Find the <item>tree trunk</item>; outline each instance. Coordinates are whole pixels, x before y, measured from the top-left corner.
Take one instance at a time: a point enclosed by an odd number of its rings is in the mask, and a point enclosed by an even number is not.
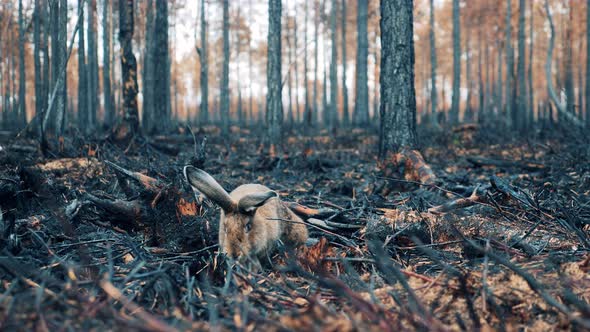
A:
[[[349,114],[348,95],[348,89],[346,83],[346,73],[347,69],[346,58],[346,48],[347,44],[346,33],[346,27],[347,23],[346,18],[347,18],[346,9],[346,0],[342,0],[341,5],[341,21],[342,39],[341,43],[342,51],[342,80],[343,102],[343,112],[342,116],[343,118],[342,122],[344,127],[348,126],[350,122]]]
[[[41,35],[41,9],[40,0],[35,0],[34,5],[34,16],[33,20],[34,32],[33,38],[34,50],[34,76],[35,80],[34,84],[35,92],[35,109],[36,119],[41,114],[43,106],[43,85],[41,69],[41,47],[40,43]],[[0,54],[0,59],[2,58]]]
[[[222,77],[220,81],[220,99],[222,130],[223,135],[227,137],[229,133],[230,119],[230,108],[229,85],[229,63],[230,59],[229,38],[229,0],[222,0],[223,6],[223,48]],[[280,54],[281,49],[280,47],[276,49]],[[280,23],[280,15],[279,17],[279,25]],[[279,79],[279,85],[281,80]],[[280,77],[280,70],[279,75]]]
[[[460,76],[461,72],[461,65],[460,61],[461,55],[461,47],[460,43],[461,39],[460,32],[460,15],[459,0],[453,0],[453,13],[452,17],[453,23],[453,75],[452,98],[452,102],[450,116],[450,120],[451,124],[457,124],[459,121],[460,95],[460,88],[461,80]]]
[[[337,102],[338,94],[337,69],[338,54],[337,56],[337,37],[336,39],[337,31],[337,0],[332,0],[331,5],[330,23],[331,39],[331,44],[330,77],[330,98],[329,119],[330,123],[328,125],[334,128],[338,126],[338,100]]]
[[[267,79],[268,92],[267,95],[267,114],[268,138],[271,145],[271,155],[276,148],[281,148],[283,115],[282,103],[281,64],[281,14],[282,10],[281,5],[281,0],[269,0],[268,15],[269,22],[268,39],[268,56]]]
[[[518,46],[518,60],[517,65],[518,87],[518,92],[517,96],[518,100],[518,107],[515,111],[516,113],[514,126],[522,133],[526,126],[527,103],[526,88],[525,65],[526,50],[525,43],[526,36],[525,27],[525,0],[519,0]]]
[[[286,42],[288,66],[287,67],[287,93],[288,97],[287,114],[287,120],[289,128],[293,125],[293,106],[292,99],[293,101],[292,94],[292,73],[289,67],[293,62],[293,56],[294,50],[293,45],[291,45],[290,31],[289,26],[290,28],[289,16],[287,15],[285,31],[286,31]]]
[[[85,52],[84,23],[84,0],[78,0],[78,4],[81,14],[81,22],[80,28],[82,32],[78,37],[78,109],[77,113],[78,127],[82,132],[86,134],[88,133],[89,125],[88,98],[87,81],[87,69]]]
[[[465,113],[465,122],[472,122],[474,119],[474,111],[472,105],[472,94],[473,90],[472,79],[472,62],[471,39],[471,30],[466,31],[466,81],[467,93]]]
[[[299,103],[298,93],[297,93],[299,85],[298,68],[298,53],[297,55],[298,47],[298,34],[297,15],[294,15],[294,28],[293,32],[294,40],[293,50],[294,62],[294,78],[295,100],[294,116],[294,121],[299,121],[300,104]],[[293,120],[291,120],[291,125],[293,124]],[[296,3],[295,5],[295,11],[296,9]]]
[[[253,77],[252,48],[252,37],[249,33],[248,42],[248,60],[249,82],[249,111],[248,109],[249,115],[249,124],[254,124],[253,105]],[[253,13],[252,8],[253,8],[252,4],[252,0],[249,0],[249,17],[252,17]],[[259,114],[261,109],[258,109]]]
[[[572,38],[573,33],[572,29],[573,29],[572,25],[576,23],[573,20],[573,2],[574,1],[570,0],[568,8],[569,18],[569,22],[566,23],[565,54],[565,88],[567,101],[566,104],[566,109],[570,114],[575,115],[575,96],[574,87],[573,64],[573,42]]]
[[[330,125],[330,105],[328,101],[328,86],[327,82],[328,78],[327,79],[328,73],[328,68],[325,60],[324,62],[323,79],[322,104],[323,110],[322,114],[323,122],[324,127],[329,127]],[[324,50],[324,58],[327,58],[327,53],[325,49]]]
[[[18,127],[21,128],[25,126],[27,121],[26,116],[26,86],[25,63],[24,47],[25,41],[24,28],[23,9],[22,0],[19,0],[18,26],[19,28],[19,41],[18,45],[19,51],[19,100],[18,123]]]
[[[379,155],[381,159],[388,158],[390,154],[399,152],[405,148],[413,148],[416,144],[416,106],[414,82],[414,63],[415,59],[413,35],[413,0],[381,0],[380,4],[381,12],[380,26],[381,30],[381,64],[380,79],[381,101],[380,108],[381,122]]]
[[[304,52],[303,56],[304,62],[304,71],[303,75],[304,85],[304,99],[305,97],[303,116],[306,119],[300,119],[301,124],[302,123],[306,122],[307,126],[311,126],[311,111],[309,102],[309,93],[308,70],[309,70],[308,65],[308,23],[309,15],[308,0],[304,0]]]
[[[488,115],[484,108],[485,102],[485,98],[490,98],[484,94],[483,68],[482,61],[483,54],[482,44],[484,43],[482,35],[482,31],[483,30],[479,29],[478,36],[478,97],[479,101],[478,120],[479,123],[484,123],[484,120]]]
[[[590,1],[587,1],[587,11],[586,16],[587,20],[586,29],[586,74],[585,81],[586,79],[585,86],[585,100],[586,126],[590,129],[590,55]]]
[[[144,56],[143,81],[143,110],[142,125],[145,131],[150,132],[154,131],[156,126],[154,118],[154,99],[155,61],[154,57],[155,55],[154,38],[155,32],[154,11],[153,0],[147,0],[146,19],[146,26]]]
[[[97,121],[98,105],[100,105],[98,96],[99,94],[98,63],[97,46],[97,38],[96,11],[97,5],[96,0],[88,0],[88,25],[87,29],[88,43],[88,61],[87,65],[88,71],[88,92],[89,98],[88,102],[89,112],[88,126],[91,128],[97,128]]]
[[[549,96],[555,105],[559,116],[561,116],[565,119],[569,120],[573,124],[579,127],[583,127],[583,123],[576,117],[571,113],[567,111],[567,104],[562,102],[558,97],[553,85],[551,69],[552,64],[552,60],[555,41],[555,28],[553,22],[552,15],[549,7],[548,0],[545,0],[545,9],[549,23],[551,32],[550,36],[549,45],[547,53],[547,60],[545,66],[545,71],[548,88],[548,92]]]
[[[139,126],[139,122],[137,98],[138,91],[137,78],[137,62],[132,47],[132,42],[134,31],[134,5],[133,0],[119,0],[119,42],[121,46],[121,62],[123,106],[123,118],[115,133],[115,139],[119,141],[127,141],[136,135]]]
[[[169,129],[170,121],[170,102],[169,61],[168,24],[168,0],[156,0],[156,15],[154,27],[154,39],[153,55],[154,71],[153,102],[154,104],[152,133],[156,132],[160,134],[164,133]]]
[[[506,66],[507,64],[506,73],[506,81],[505,85],[506,89],[506,120],[509,126],[513,126],[515,112],[513,102],[513,88],[514,66],[514,52],[511,39],[512,35],[512,9],[511,0],[507,0],[506,19]]]
[[[111,89],[110,66],[110,47],[111,39],[110,41],[111,32],[110,34],[109,15],[110,17],[109,8],[109,0],[103,0],[103,18],[102,22],[103,26],[103,85],[104,111],[104,124],[110,129],[114,123],[116,115],[113,108],[113,101]]]
[[[318,106],[318,83],[319,75],[318,77],[319,61],[318,63],[319,44],[318,39],[319,41],[319,24],[320,12],[316,2],[314,21],[314,81],[313,86],[312,109],[309,114],[308,121],[309,126],[313,126],[317,122],[319,113]]]
[[[500,40],[497,44],[498,44],[497,51],[498,51],[497,56],[498,67],[496,87],[498,98],[497,102],[500,113],[504,114],[505,109],[505,105],[503,93],[504,89],[503,82],[503,62],[504,64],[503,57],[503,51]]]
[[[438,105],[437,100],[438,96],[436,80],[437,76],[437,55],[436,51],[435,30],[434,5],[434,0],[430,0],[430,25],[429,29],[430,49],[431,73],[431,94],[430,98],[431,104],[431,123],[434,127],[438,127],[437,112],[438,114]]]
[[[238,91],[237,109],[238,123],[241,127],[244,123],[244,117],[242,105],[241,81],[241,80],[237,78],[237,93]],[[236,56],[237,61],[236,62],[237,67],[236,71],[239,76],[240,73],[240,60],[239,62],[241,51],[241,43],[239,33],[239,29],[235,29]],[[239,3],[236,3],[237,11],[237,21],[240,22],[241,15]]]
[[[529,20],[529,24],[530,43],[529,48],[528,71],[528,91],[529,105],[527,115],[528,113],[528,123],[532,125],[534,122],[534,110],[535,106],[534,97],[533,74],[533,65],[534,41],[534,36],[535,38],[533,20],[534,16],[533,5],[533,1],[530,1],[530,5],[529,12],[530,16]],[[582,91],[580,86],[580,93]]]

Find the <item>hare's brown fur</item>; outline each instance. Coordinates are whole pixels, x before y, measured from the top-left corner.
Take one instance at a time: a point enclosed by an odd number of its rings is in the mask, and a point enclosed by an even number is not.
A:
[[[246,256],[260,256],[269,252],[275,247],[276,242],[280,240],[287,246],[294,247],[304,244],[308,236],[307,228],[301,219],[282,203],[277,194],[265,186],[257,184],[245,184],[238,187],[229,194],[207,173],[197,168],[187,165],[184,169],[185,177],[190,184],[222,208],[219,229],[219,244],[222,252],[234,258],[242,258]]]
[[[233,257],[240,257],[243,252],[256,256],[260,256],[273,249],[278,239],[282,240],[286,245],[297,246],[305,243],[308,235],[307,229],[302,220],[283,204],[279,198],[271,198],[263,205],[257,208],[254,214],[250,216],[239,212],[221,212],[219,232],[219,245],[225,253]],[[270,189],[265,186],[257,184],[246,184],[238,187],[229,194],[233,201],[238,201],[248,194],[268,192]],[[244,232],[247,222],[252,222],[249,233]]]

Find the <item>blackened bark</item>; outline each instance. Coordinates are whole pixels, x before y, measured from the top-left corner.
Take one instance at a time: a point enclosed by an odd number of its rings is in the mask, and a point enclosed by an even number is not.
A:
[[[517,102],[518,107],[515,111],[516,113],[514,126],[520,130],[526,128],[527,101],[526,90],[525,63],[526,52],[525,41],[526,36],[525,29],[525,0],[519,0],[518,46],[518,56],[517,67],[518,87],[517,85],[518,92],[517,96],[518,104]]]
[[[62,136],[64,131],[65,119],[67,104],[67,81],[65,77],[67,62],[67,0],[60,0],[59,6],[58,31],[57,47],[58,57],[58,70],[63,71],[63,74],[58,72],[59,73],[55,77],[58,88],[56,98],[55,128],[57,136]],[[60,81],[59,76],[64,76]]]
[[[292,99],[293,101],[292,84],[292,80],[293,76],[291,70],[287,67],[287,93],[288,97],[287,112],[287,120],[288,126],[292,126],[294,121],[293,116],[293,106]],[[287,53],[288,67],[293,63],[293,57],[294,49],[293,45],[291,45],[289,17],[287,16],[285,29],[286,31],[286,43]]]
[[[575,96],[574,87],[573,64],[573,30],[572,32],[574,22],[573,17],[573,2],[574,1],[570,0],[568,8],[569,18],[569,22],[566,23],[565,58],[565,88],[567,101],[566,104],[566,110],[571,114],[575,114]]]
[[[298,67],[298,57],[297,53],[298,47],[298,34],[297,15],[294,15],[294,29],[293,33],[294,37],[294,46],[293,50],[294,60],[294,78],[295,98],[294,120],[299,122],[299,112],[300,108],[298,95],[297,92],[299,86]]]
[[[505,44],[506,50],[506,66],[507,64],[506,73],[507,71],[506,78],[505,88],[506,90],[506,119],[509,125],[513,125],[514,119],[513,94],[514,60],[514,52],[511,39],[512,35],[512,7],[511,0],[507,0],[506,19],[506,40]]]
[[[337,0],[332,0],[331,7],[330,21],[331,41],[331,49],[330,72],[329,74],[330,78],[330,102],[329,113],[327,119],[329,120],[328,127],[338,127],[338,103],[337,99],[338,97],[337,66],[338,56],[337,37],[336,39],[337,31]]]
[[[78,35],[78,105],[77,116],[78,128],[86,134],[89,127],[88,96],[87,83],[87,69],[85,52],[84,23],[84,0],[78,0],[78,5],[81,17],[80,30],[83,32]]]
[[[103,75],[103,81],[104,123],[109,129],[114,124],[116,115],[113,106],[113,99],[111,89],[110,64],[110,51],[111,35],[109,21],[110,12],[109,11],[109,0],[103,0],[103,18],[102,22],[103,26],[103,69],[102,67]]]
[[[455,124],[459,122],[460,91],[461,77],[461,64],[460,60],[461,56],[461,50],[460,43],[461,39],[460,34],[460,15],[459,0],[453,0],[453,13],[452,17],[453,23],[453,74],[452,97],[452,102],[450,116],[450,120],[451,124]]]
[[[396,153],[405,148],[410,148],[416,145],[416,106],[414,82],[414,64],[415,58],[413,36],[413,0],[381,0],[380,4],[381,12],[380,26],[381,30],[381,46],[380,96],[381,100],[380,108],[381,122],[379,155],[382,159],[387,157],[391,153]]]
[[[41,44],[40,46],[41,38],[41,9],[40,0],[35,0],[34,5],[34,16],[33,20],[34,32],[33,36],[34,52],[34,74],[35,80],[34,84],[35,90],[35,110],[36,116],[40,115],[42,111],[43,105],[43,83],[42,79],[41,56]]]
[[[147,0],[146,19],[146,27],[144,56],[143,79],[143,93],[142,91],[143,103],[142,126],[146,132],[151,132],[155,130],[154,111],[154,76],[155,66],[154,55],[155,57],[154,36],[155,32],[154,28],[155,24],[154,19],[154,9],[153,0]]]
[[[18,41],[19,57],[19,105],[17,125],[20,128],[24,127],[27,121],[26,118],[26,86],[25,63],[24,47],[25,41],[24,28],[23,9],[22,0],[19,0],[18,21],[19,43]]]
[[[207,35],[207,31],[208,27],[206,18],[205,7],[205,0],[201,0],[201,20],[200,22],[201,26],[200,37],[201,41],[200,56],[200,80],[201,96],[200,115],[200,119],[201,123],[205,124],[209,122],[208,99],[208,58]]]
[[[115,138],[120,141],[126,141],[133,137],[137,132],[139,125],[137,98],[138,91],[137,78],[137,62],[132,47],[132,40],[134,32],[134,9],[133,0],[119,0],[119,42],[121,46],[121,62],[123,106],[123,118],[120,125],[115,133]]]
[[[586,126],[590,129],[590,55],[590,39],[590,0],[587,3],[587,11],[586,16],[587,20],[586,29],[586,61],[585,94],[585,98]]]
[[[281,66],[281,14],[282,10],[281,5],[281,0],[269,0],[268,16],[269,18],[268,43],[268,56],[267,79],[268,90],[267,97],[267,114],[268,138],[271,144],[275,146],[280,149],[282,140],[282,131],[283,115],[282,102]]]
[[[303,75],[304,85],[304,97],[305,99],[304,104],[304,108],[303,117],[306,119],[301,119],[300,118],[301,122],[305,122],[308,126],[311,125],[311,111],[309,98],[309,91],[308,72],[309,68],[308,61],[308,21],[309,15],[308,0],[304,0],[304,53],[303,57],[304,61],[304,71]]]
[[[220,101],[221,113],[220,111],[222,126],[222,132],[226,137],[229,133],[230,121],[230,107],[229,84],[229,60],[230,56],[229,35],[229,0],[222,0],[223,14],[223,26],[222,30],[223,40],[223,50],[222,73],[222,77],[220,81]],[[281,50],[280,46],[277,50],[280,54]],[[279,17],[279,25],[280,23],[280,15]],[[269,47],[269,53],[270,51],[270,45]],[[279,79],[279,85],[280,83],[280,77]],[[280,69],[279,74],[280,76]]]
[[[342,39],[341,43],[342,51],[342,80],[343,102],[343,126],[348,126],[350,122],[349,114],[348,95],[348,89],[346,83],[346,73],[347,69],[346,60],[346,44],[347,46],[346,37],[346,27],[347,23],[346,18],[346,0],[342,0],[341,5],[341,25]]]
[[[40,136],[41,134],[41,126],[44,112],[46,111],[48,103],[48,96],[50,83],[50,69],[49,46],[49,41],[50,29],[48,23],[48,0],[41,0],[41,11],[40,9],[42,23],[43,27],[43,40],[42,44],[41,49],[43,53],[42,76],[42,80],[41,103],[42,107],[41,111],[41,115],[39,118],[39,124],[38,127]]]
[[[438,96],[436,80],[437,76],[437,59],[436,46],[435,31],[434,4],[434,0],[430,0],[430,24],[429,28],[430,50],[431,72],[431,97],[430,95],[431,103],[431,123],[434,127],[438,127],[437,112],[438,114]]]
[[[528,98],[529,100],[527,114],[528,119],[528,123],[532,125],[534,122],[534,110],[535,106],[534,99],[533,73],[533,68],[534,38],[535,36],[533,32],[534,30],[533,20],[534,16],[533,5],[533,1],[530,1],[530,5],[529,12],[530,16],[529,20],[529,24],[530,42],[529,47],[528,70]],[[581,86],[580,87],[580,94],[582,93]]]
[[[319,77],[318,74],[319,64],[318,59],[319,41],[318,43],[319,35],[318,31],[319,29],[319,20],[320,16],[319,7],[316,3],[314,19],[314,80],[313,87],[312,108],[309,115],[308,122],[310,126],[314,125],[317,122],[319,113],[318,108],[318,81]]]
[[[366,125],[369,121],[369,104],[368,81],[368,34],[367,30],[368,20],[368,0],[357,0],[357,45],[356,68],[356,82],[354,118],[354,122],[358,125]]]
[[[465,117],[464,121],[468,122],[472,122],[474,119],[474,111],[472,105],[472,96],[473,90],[472,77],[472,63],[471,40],[471,29],[466,32],[466,81],[467,93],[465,113]]]
[[[154,88],[153,92],[154,112],[154,125],[151,132],[165,133],[169,129],[170,119],[170,109],[169,58],[168,27],[168,0],[156,0],[156,14],[154,30],[155,45],[154,46]]]
[[[91,128],[95,128],[97,125],[97,117],[99,101],[98,95],[99,95],[98,61],[97,48],[97,40],[96,9],[97,5],[95,0],[87,0],[88,8],[87,15],[88,13],[88,25],[87,29],[88,43],[88,57],[87,62],[88,74],[87,78],[88,88],[88,98],[89,116],[87,125]]]

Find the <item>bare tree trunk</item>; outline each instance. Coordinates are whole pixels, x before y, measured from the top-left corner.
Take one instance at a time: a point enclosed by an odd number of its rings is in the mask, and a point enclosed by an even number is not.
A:
[[[237,82],[237,90],[238,94],[237,107],[238,122],[240,126],[244,124],[244,117],[242,105],[241,81],[238,77]],[[241,52],[241,43],[239,35],[239,29],[236,29],[235,41],[236,45],[236,57],[237,71],[238,75],[240,75],[240,60],[239,60]],[[239,3],[236,3],[237,9],[237,17],[238,23],[240,20],[240,15],[241,15]]]
[[[35,0],[34,3],[33,24],[34,28],[33,42],[34,46],[34,74],[35,80],[34,84],[35,92],[35,113],[37,117],[40,113],[41,114],[43,106],[43,97],[42,85],[43,85],[41,69],[41,49],[40,45],[41,33],[41,9],[40,0]],[[0,60],[2,57],[0,53]]]
[[[281,5],[281,0],[269,0],[268,15],[269,20],[268,41],[268,57],[267,82],[268,86],[267,103],[267,114],[268,138],[271,145],[271,155],[274,149],[281,149],[283,114],[281,92],[282,88],[281,79],[281,15],[282,10]]]
[[[555,29],[551,12],[548,4],[548,0],[545,0],[545,9],[549,23],[551,32],[547,56],[547,60],[545,66],[545,70],[548,87],[548,93],[551,99],[555,105],[559,115],[568,120],[573,124],[579,127],[583,127],[583,123],[576,117],[571,113],[567,111],[567,105],[563,103],[558,97],[553,85],[551,70],[553,53],[555,41]]]
[[[220,81],[220,101],[221,113],[220,111],[222,126],[222,132],[226,137],[229,133],[230,121],[230,115],[229,76],[229,63],[230,59],[229,44],[229,0],[222,0],[223,6],[223,50],[222,73],[222,77]],[[276,50],[280,53],[281,48],[280,47]],[[280,23],[280,17],[279,19],[279,25]],[[278,75],[280,76],[280,70]],[[279,79],[279,85],[280,83],[280,78]]]
[[[88,0],[88,25],[87,29],[88,43],[88,61],[87,65],[88,71],[88,88],[89,96],[88,105],[90,110],[89,114],[88,125],[92,128],[97,127],[97,120],[99,100],[98,96],[99,92],[98,64],[97,45],[97,36],[96,13],[97,4],[95,0]]]
[[[479,123],[484,123],[484,119],[489,116],[485,109],[485,98],[489,98],[491,96],[486,96],[484,92],[483,69],[482,60],[483,54],[482,44],[484,43],[482,35],[482,31],[483,30],[479,29],[478,36],[478,97],[479,101],[478,120]]]
[[[294,39],[293,51],[294,59],[294,75],[295,103],[294,116],[294,121],[299,121],[299,117],[300,107],[298,95],[299,80],[298,57],[297,50],[298,52],[298,32],[297,15],[294,15],[294,29],[293,33]],[[297,10],[296,6],[297,4],[295,2],[295,11]],[[293,124],[293,121],[290,122]]]
[[[535,106],[534,97],[533,74],[533,65],[534,41],[534,30],[533,19],[535,15],[533,8],[533,1],[530,1],[530,5],[529,12],[530,16],[529,20],[529,24],[530,43],[529,48],[528,71],[528,88],[529,105],[527,115],[528,113],[528,123],[534,124],[534,110]]]
[[[39,134],[41,134],[41,126],[44,112],[46,111],[48,104],[48,98],[50,83],[50,69],[49,46],[49,42],[50,28],[48,22],[49,18],[48,9],[48,0],[41,0],[42,3],[41,8],[41,17],[43,21],[43,40],[41,49],[43,53],[42,78],[42,111],[41,116],[39,119]]]
[[[460,34],[460,15],[459,0],[453,0],[453,75],[452,100],[450,119],[451,124],[455,124],[459,123],[460,94],[461,77],[461,65],[460,61],[461,53],[461,47],[460,43],[461,39]]]
[[[468,122],[472,122],[474,119],[474,111],[472,105],[472,96],[473,90],[472,77],[472,62],[471,39],[471,30],[467,30],[466,33],[466,81],[467,93],[465,113],[465,117],[464,121]]]
[[[506,17],[506,40],[505,44],[506,48],[506,66],[507,64],[506,73],[506,81],[505,85],[506,89],[506,120],[510,127],[512,126],[514,121],[515,113],[513,102],[513,92],[514,62],[514,52],[511,39],[512,35],[512,7],[511,0],[507,0]]]
[[[590,5],[587,1],[587,11],[586,16],[587,20],[586,29],[586,59],[585,96],[585,104],[586,122],[586,126],[590,129],[590,55]]]
[[[103,0],[103,18],[102,22],[103,26],[103,85],[104,111],[104,122],[106,126],[110,128],[114,124],[116,116],[113,107],[113,99],[111,89],[110,64],[110,45],[111,41],[110,39],[111,35],[109,21],[109,0]]]
[[[335,128],[338,126],[338,100],[337,63],[338,59],[337,44],[337,26],[336,22],[337,16],[337,0],[332,0],[331,5],[330,23],[331,39],[331,49],[330,72],[330,95],[329,122],[328,126]]]
[[[347,16],[346,11],[346,0],[342,0],[341,5],[341,21],[342,39],[341,43],[342,49],[342,80],[343,102],[343,118],[342,122],[344,127],[348,126],[350,122],[349,114],[348,95],[348,89],[346,83],[346,73],[347,69],[346,58],[346,48],[347,44],[346,35]]]
[[[308,66],[308,23],[309,15],[308,0],[304,0],[304,53],[303,57],[304,61],[304,71],[303,75],[304,85],[304,99],[305,97],[303,116],[306,119],[299,119],[301,123],[305,122],[308,126],[311,125],[311,113],[309,97]]]
[[[572,25],[575,24],[573,20],[573,2],[574,1],[570,0],[568,8],[569,20],[566,24],[565,53],[565,88],[567,101],[566,104],[566,109],[570,114],[575,115],[575,96],[574,87],[573,64],[573,44],[572,37],[573,33],[572,29]]]
[[[381,117],[380,143],[379,154],[381,159],[388,158],[390,153],[396,153],[405,148],[410,148],[416,145],[416,106],[414,82],[414,64],[415,58],[413,36],[413,0],[381,0],[380,4],[381,12],[381,68],[380,75],[381,97],[380,111]]]
[[[289,128],[293,125],[293,106],[292,99],[293,101],[292,86],[292,76],[293,76],[289,67],[293,62],[293,56],[294,50],[293,45],[291,45],[289,18],[287,14],[286,26],[285,29],[286,33],[287,53],[287,58],[289,66],[287,66],[287,93],[288,97],[287,114],[287,120]]]
[[[497,43],[497,57],[498,67],[496,87],[497,93],[498,94],[497,98],[497,106],[500,113],[504,114],[505,107],[504,96],[503,68],[503,51],[502,46],[500,40]]]
[[[253,73],[252,68],[253,70],[252,57],[252,37],[253,36],[249,35],[248,44],[248,60],[249,82],[249,124],[254,124],[253,105]],[[249,17],[253,17],[252,4],[252,0],[249,0]],[[260,114],[260,109],[258,109],[258,110]]]
[[[437,58],[435,36],[435,31],[434,4],[434,0],[430,0],[430,25],[429,29],[430,49],[431,73],[431,94],[430,98],[431,104],[431,123],[435,128],[439,126],[437,116],[438,109],[438,105],[437,100],[438,96],[436,80],[437,76]]]
[[[319,25],[320,13],[319,8],[316,3],[314,19],[314,74],[313,93],[312,102],[313,108],[310,112],[308,119],[308,125],[313,126],[318,120],[318,113],[319,115],[318,106],[318,81],[319,77],[318,74],[319,64],[318,60],[319,40],[319,35],[318,31],[319,29]]]
[[[153,54],[154,68],[154,82],[153,93],[154,111],[153,116],[154,125],[152,132],[164,133],[169,129],[170,121],[170,91],[169,54],[168,31],[168,0],[156,0],[156,15],[154,27],[154,50]]]
[[[27,121],[26,116],[26,86],[25,63],[24,47],[25,41],[24,28],[23,9],[22,0],[19,0],[18,26],[19,36],[19,41],[18,45],[19,51],[19,100],[18,123],[18,127],[21,128],[25,126]]]
[[[143,89],[142,94],[143,100],[142,115],[142,126],[146,132],[151,132],[155,130],[156,122],[154,117],[155,107],[154,101],[155,73],[155,50],[154,41],[155,32],[154,9],[153,0],[148,0],[147,3],[146,14],[144,60],[143,73],[142,77],[143,81]]]
[[[525,26],[525,0],[519,0],[518,46],[518,61],[517,65],[518,85],[518,92],[517,96],[518,100],[518,107],[515,111],[516,113],[514,126],[522,133],[524,132],[520,130],[526,129],[527,102],[526,89],[525,64],[526,50],[525,41],[526,37]]]
[[[78,107],[77,116],[78,128],[87,135],[89,127],[89,122],[88,97],[87,82],[87,69],[85,51],[85,42],[84,33],[80,33],[78,37]],[[78,0],[78,4],[81,14],[81,23],[80,27],[81,31],[84,31],[84,0]]]
[[[134,31],[134,4],[133,0],[119,0],[119,42],[121,46],[121,60],[123,107],[123,118],[115,133],[115,138],[120,141],[127,141],[137,134],[139,126],[139,122],[137,98],[138,91],[137,76],[137,62],[132,47],[132,42]]]

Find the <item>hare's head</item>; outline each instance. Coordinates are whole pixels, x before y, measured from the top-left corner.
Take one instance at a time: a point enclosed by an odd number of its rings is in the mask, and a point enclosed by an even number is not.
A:
[[[220,228],[220,239],[223,239],[220,244],[222,251],[231,257],[238,258],[250,253],[254,245],[251,241],[250,236],[250,231],[255,227],[254,222],[254,216],[258,207],[262,206],[268,200],[278,195],[275,192],[270,190],[265,192],[254,192],[241,197],[237,202],[232,198],[210,174],[202,170],[192,166],[184,166],[184,174],[186,179],[192,187],[196,189],[220,207],[223,211],[220,219],[221,223]]]

